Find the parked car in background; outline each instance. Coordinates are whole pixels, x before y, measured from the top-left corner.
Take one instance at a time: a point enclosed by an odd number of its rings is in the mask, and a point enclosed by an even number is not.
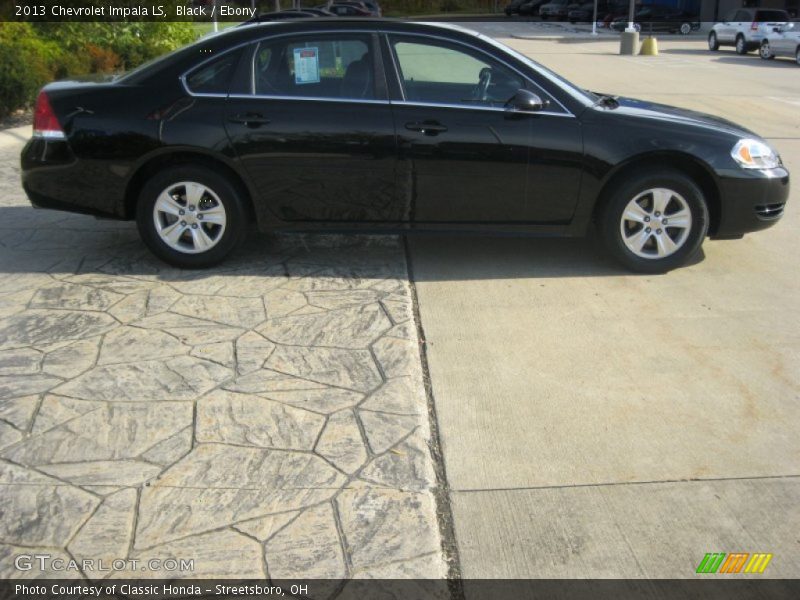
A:
[[[774,28],[782,26],[791,20],[786,10],[759,8],[741,8],[730,11],[723,21],[715,24],[709,34],[708,39],[708,48],[714,52],[722,46],[734,46],[738,54],[742,55],[759,48],[763,40]]]
[[[320,16],[314,12],[298,9],[288,9],[286,10],[261,14],[256,16],[241,24],[242,25],[265,22],[309,18],[316,18]]]
[[[386,20],[312,18],[228,29],[110,81],[64,81],[46,85],[37,97],[32,137],[21,153],[22,186],[34,206],[136,221],[143,241],[156,256],[177,267],[196,268],[218,264],[236,248],[254,223],[263,231],[478,231],[553,236],[582,236],[595,226],[611,254],[631,270],[654,273],[682,266],[696,254],[707,236],[730,238],[770,227],[781,218],[789,192],[789,175],[777,153],[757,134],[718,117],[646,101],[589,92],[488,36],[449,26]]]
[[[354,3],[346,4],[337,3],[330,5],[327,9],[336,16],[345,17],[368,17],[372,16],[371,12],[363,5],[360,6]]]
[[[598,18],[602,23],[604,27],[610,28],[613,22],[621,17],[628,18],[629,14],[629,4],[623,1],[613,2],[608,4],[607,10],[602,17],[598,16]],[[638,8],[636,10],[642,7],[637,4]]]
[[[311,13],[321,17],[329,17],[336,16],[328,10],[321,8],[304,8],[306,7],[298,9],[290,9],[293,10],[298,10],[302,12]]]
[[[594,14],[594,1],[585,2],[569,9],[567,17],[570,23],[585,22],[591,22]],[[607,7],[607,2],[598,2],[598,21],[602,18]]]
[[[526,0],[520,7],[519,11],[520,15],[527,16],[538,16],[540,8],[550,0]]]
[[[800,65],[800,23],[790,22],[778,27],[773,28],[772,32],[768,33],[762,42],[760,48],[760,55],[762,59],[768,60],[777,57],[788,57],[793,59],[799,67]]]
[[[529,0],[512,0],[504,9],[505,16],[511,16],[515,14],[520,14],[520,7]]]
[[[665,6],[657,5],[649,5],[641,8],[635,15],[634,26],[638,31],[647,32],[658,32],[679,33],[686,35],[700,28],[700,22],[697,16]],[[628,24],[628,16],[615,18],[610,27],[617,31],[624,31]]]
[[[543,20],[550,18],[558,20],[566,20],[568,12],[568,7],[570,3],[570,0],[551,0],[540,7],[539,14]]]
[[[364,16],[362,15],[354,15],[345,14],[342,10],[337,11],[332,8],[335,6],[350,6],[367,12],[368,16],[377,17],[382,17],[382,9],[376,0],[335,0],[331,6],[325,5],[318,6],[321,8],[326,8],[331,12],[340,16]]]

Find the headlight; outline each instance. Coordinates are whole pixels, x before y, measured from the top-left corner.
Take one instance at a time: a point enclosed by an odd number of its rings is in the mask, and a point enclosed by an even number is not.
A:
[[[732,157],[742,168],[753,169],[771,169],[779,167],[781,163],[777,154],[766,144],[757,140],[751,139],[741,139],[736,143],[731,152]]]

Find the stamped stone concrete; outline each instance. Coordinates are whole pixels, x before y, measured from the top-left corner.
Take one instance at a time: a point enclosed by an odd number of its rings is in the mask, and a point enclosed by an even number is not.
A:
[[[252,238],[245,249],[221,268],[200,272],[179,272],[152,259],[139,241],[134,226],[30,208],[20,190],[17,158],[25,131],[0,134],[0,548],[0,577],[47,576],[51,571],[15,571],[14,556],[34,550],[78,560],[194,558],[194,571],[70,572],[68,576],[202,576],[272,578],[361,578],[397,572],[407,577],[437,578],[445,576],[433,491],[437,483],[428,444],[430,431],[403,247],[396,237]]]

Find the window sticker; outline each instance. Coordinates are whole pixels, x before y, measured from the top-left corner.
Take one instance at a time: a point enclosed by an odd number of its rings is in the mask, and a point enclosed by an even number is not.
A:
[[[297,48],[293,50],[294,56],[295,84],[299,84],[320,83],[319,58],[318,48],[314,47],[308,48]]]

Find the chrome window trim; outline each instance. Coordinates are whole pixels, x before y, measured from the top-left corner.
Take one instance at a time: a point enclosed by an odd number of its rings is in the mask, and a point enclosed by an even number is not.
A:
[[[346,33],[376,34],[385,36],[389,47],[396,78],[400,79],[400,72],[389,37],[392,34],[404,36],[429,38],[461,45],[481,53],[503,64],[517,73],[527,81],[550,97],[563,109],[564,113],[549,111],[539,111],[524,114],[541,114],[554,116],[575,117],[560,101],[519,69],[485,50],[463,41],[444,36],[421,32],[388,31],[384,29],[335,29],[320,31],[285,32],[249,40],[232,47],[193,66],[178,77],[187,94],[192,97],[224,98],[301,99],[322,101],[369,103],[389,103],[456,108],[502,111],[507,110],[502,108],[406,102],[403,81],[399,81],[403,101],[351,99],[317,98],[289,96],[249,95],[243,94],[195,93],[189,89],[186,78],[190,73],[221,56],[247,46],[254,45],[259,46],[263,41],[287,37],[309,35],[322,35]],[[445,30],[469,33],[493,46],[499,51],[515,57],[515,53],[525,56],[482,34],[459,28],[427,24]],[[576,95],[559,81],[551,78],[538,70],[531,64],[525,65],[572,97],[578,99]],[[255,86],[255,53],[251,57],[252,64],[251,89]],[[259,23],[265,25],[270,23]]]
[[[483,49],[463,41],[454,39],[447,37],[424,33],[412,32],[396,32],[382,31],[382,33],[387,36],[387,41],[394,61],[396,61],[394,49],[389,38],[392,35],[411,37],[423,37],[460,45],[464,46],[489,57],[495,61],[500,63],[515,72],[521,77],[554,101],[564,112],[563,116],[574,117],[575,115],[550,93],[543,89],[541,85],[534,81],[526,74],[516,67],[500,58]],[[405,102],[405,92],[404,87],[400,78],[400,70],[397,64],[393,62],[403,95]],[[508,49],[501,45],[495,47],[505,53],[508,53]],[[551,111],[547,113],[540,111],[534,114],[562,114]],[[431,103],[423,103],[421,104],[436,106],[443,106],[443,104]],[[486,107],[495,110],[499,110],[492,107]],[[460,105],[448,105],[454,107]],[[537,71],[540,75],[545,76]],[[476,33],[476,37],[480,35]]]
[[[567,118],[574,118],[574,115],[561,112],[543,111],[521,111],[500,107],[460,104],[434,103],[411,101],[391,101],[391,105],[410,106],[472,110],[477,110],[497,112],[501,112],[511,114],[543,115]]]
[[[236,99],[257,99],[270,100],[291,101],[295,100],[346,103],[376,104],[387,105],[392,103],[388,100],[360,99],[323,97],[311,96],[293,96],[277,95],[255,94],[230,94],[225,97]]]

